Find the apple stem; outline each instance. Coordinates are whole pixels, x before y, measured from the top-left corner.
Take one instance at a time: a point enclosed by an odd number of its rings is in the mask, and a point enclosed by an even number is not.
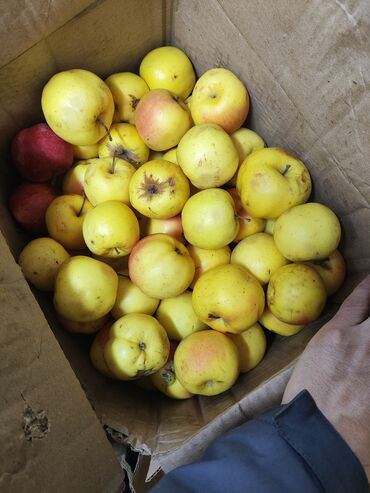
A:
[[[77,215],[77,217],[80,217],[82,213],[86,200],[87,196],[86,198],[85,192],[83,195],[83,201],[80,209]]]
[[[288,163],[285,168],[281,173],[284,177],[285,175],[289,170],[291,167],[290,163],[289,165]]]
[[[112,141],[113,140],[108,128],[104,122],[99,118],[97,118],[97,120],[104,129],[105,130],[108,137],[109,141]]]

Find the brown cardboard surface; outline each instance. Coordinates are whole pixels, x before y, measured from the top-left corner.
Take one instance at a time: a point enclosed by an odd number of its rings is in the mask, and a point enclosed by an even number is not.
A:
[[[247,124],[261,134],[269,145],[278,145],[298,155],[308,166],[314,181],[314,198],[330,206],[340,217],[345,232],[341,245],[349,270],[348,280],[338,299],[348,291],[356,280],[370,270],[370,207],[369,78],[370,73],[369,40],[370,4],[365,0],[338,0],[327,2],[251,0],[247,3],[240,0],[183,0],[172,2],[141,0],[30,1],[1,2],[2,19],[12,19],[0,32],[0,41],[4,48],[0,62],[0,151],[3,157],[0,163],[0,228],[14,255],[18,253],[23,239],[6,212],[6,200],[13,177],[6,158],[9,142],[16,130],[41,120],[40,99],[41,89],[50,76],[58,70],[74,67],[90,69],[103,77],[117,70],[136,70],[143,55],[154,47],[169,42],[185,50],[192,60],[199,75],[213,66],[229,67],[245,82],[251,95],[252,109]],[[4,411],[11,424],[1,430],[15,460],[24,462],[15,466],[5,461],[7,472],[38,468],[40,485],[52,450],[65,466],[60,470],[50,472],[57,485],[70,462],[76,477],[99,471],[98,456],[108,444],[71,372],[71,365],[100,421],[124,435],[133,448],[152,455],[166,471],[197,456],[215,436],[279,402],[293,363],[324,319],[291,338],[275,338],[264,361],[253,371],[241,377],[231,391],[213,398],[196,397],[184,402],[172,401],[157,393],[143,391],[134,385],[110,381],[97,374],[88,361],[88,339],[75,337],[62,331],[55,322],[48,296],[37,296],[53,332],[49,329],[15,264],[8,260],[2,265],[6,281],[6,296],[1,290],[0,313],[8,323],[22,326],[22,339],[6,333],[0,343],[14,360],[0,375]],[[18,413],[28,404],[37,413],[43,410],[53,418],[47,437],[32,442],[32,456],[19,430]],[[83,471],[70,456],[74,450],[87,448]],[[51,350],[42,351],[43,360],[36,358],[40,329]],[[55,433],[63,438],[58,450],[52,438]],[[56,414],[61,402],[69,409],[68,413]],[[101,482],[89,491],[105,491]],[[101,442],[91,443],[91,429]],[[80,408],[88,422],[79,422]],[[32,330],[25,331],[25,323],[32,325]],[[22,303],[18,291],[20,283],[22,287]]]

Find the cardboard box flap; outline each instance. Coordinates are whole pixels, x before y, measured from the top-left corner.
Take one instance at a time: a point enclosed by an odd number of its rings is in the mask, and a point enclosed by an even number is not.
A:
[[[79,384],[51,331],[36,301],[32,296],[19,268],[14,262],[4,240],[0,236],[0,322],[1,330],[0,389],[0,413],[1,417],[0,436],[1,447],[0,456],[0,490],[10,492],[32,492],[45,491],[45,477],[48,477],[48,491],[73,492],[87,491],[118,492],[123,482],[123,474],[102,429]]]

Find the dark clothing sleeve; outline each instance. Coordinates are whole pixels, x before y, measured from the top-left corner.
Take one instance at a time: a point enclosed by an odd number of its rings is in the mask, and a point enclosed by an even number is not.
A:
[[[200,462],[180,467],[170,472],[152,489],[151,493],[317,493],[369,493],[368,484],[364,470],[359,461],[347,444],[319,410],[307,390],[303,390],[294,400],[236,428],[217,439],[209,446]]]

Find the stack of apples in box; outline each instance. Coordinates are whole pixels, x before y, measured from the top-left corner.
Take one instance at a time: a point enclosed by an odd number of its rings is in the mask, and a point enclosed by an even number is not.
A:
[[[19,263],[27,280],[40,290],[53,292],[54,306],[61,326],[74,333],[95,334],[90,353],[92,364],[105,376],[120,380],[134,380],[146,388],[154,387],[173,398],[188,398],[195,394],[216,395],[232,387],[241,372],[247,372],[259,364],[266,352],[266,330],[289,337],[320,316],[327,299],[342,285],[346,266],[338,248],[342,227],[333,211],[322,203],[308,202],[312,184],[308,169],[297,157],[280,148],[267,148],[261,137],[244,126],[249,111],[249,94],[243,82],[230,70],[213,67],[197,79],[188,55],[176,47],[166,46],[152,50],[141,60],[139,74],[124,72],[112,74],[104,81],[91,71],[76,69],[57,73],[45,84],[40,101],[46,122],[21,130],[12,141],[12,162],[25,181],[10,194],[10,211],[22,227],[34,236],[20,254]]]

